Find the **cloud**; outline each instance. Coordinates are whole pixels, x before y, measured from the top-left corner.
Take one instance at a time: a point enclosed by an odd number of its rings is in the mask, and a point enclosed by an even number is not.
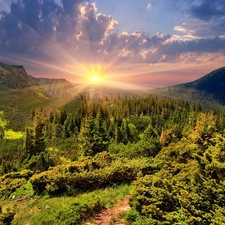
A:
[[[224,16],[225,14],[225,1],[223,0],[203,0],[199,3],[201,4],[193,5],[191,8],[191,12],[193,16],[194,17],[203,20],[208,21],[214,17],[215,17],[219,18]]]
[[[100,42],[105,39],[105,38],[114,28],[114,27],[119,23],[110,16],[103,14],[100,13],[96,15],[97,9],[95,4],[94,3],[90,4],[86,3],[86,5],[81,8],[81,20],[80,33],[78,36],[79,38],[90,41]]]
[[[111,16],[99,12],[95,3],[86,2],[85,0],[62,0],[60,5],[53,0],[19,0],[11,3],[9,12],[0,12],[0,48],[2,53],[9,54],[21,55],[25,58],[38,59],[45,61],[65,62],[69,64],[74,61],[89,63],[100,63],[118,64],[129,63],[136,64],[141,63],[152,64],[156,63],[180,61],[185,60],[193,61],[198,59],[203,55],[205,60],[211,60],[209,54],[224,54],[225,46],[225,41],[222,37],[224,29],[220,30],[221,26],[225,26],[225,20],[220,11],[224,5],[222,0],[215,0],[217,8],[208,1],[203,1],[198,4],[191,6],[191,13],[195,18],[194,23],[187,23],[175,27],[175,30],[185,34],[179,36],[162,34],[162,33],[149,34],[142,31],[136,31],[131,33],[118,31],[119,22]],[[204,7],[209,9],[210,15],[207,19],[201,12]],[[148,2],[152,5],[154,1]]]
[[[150,10],[152,8],[152,4],[150,3],[149,3],[146,8],[148,10]]]
[[[188,35],[200,37],[224,36],[225,34],[225,18],[221,18],[220,20],[212,19],[210,21],[206,21],[197,19],[193,20],[192,21],[187,23],[183,23],[182,25],[176,26],[174,27],[174,31],[175,30]]]
[[[189,11],[189,15],[193,18],[188,21],[188,22],[181,25],[175,27],[175,31],[180,31],[189,35],[193,35],[203,37],[208,37],[225,35],[225,1],[223,0],[204,0],[196,1],[196,0],[190,2]]]

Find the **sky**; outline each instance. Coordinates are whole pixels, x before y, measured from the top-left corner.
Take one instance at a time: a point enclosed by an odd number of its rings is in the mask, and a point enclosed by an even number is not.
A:
[[[10,64],[23,65],[29,74],[38,77],[45,77],[64,78],[75,83],[97,81],[107,85],[131,88],[137,88],[142,87],[151,88],[174,85],[195,80],[216,69],[224,66],[225,58],[225,0],[92,0],[88,1],[78,0],[0,0],[0,61]],[[92,79],[93,75],[100,79]]]

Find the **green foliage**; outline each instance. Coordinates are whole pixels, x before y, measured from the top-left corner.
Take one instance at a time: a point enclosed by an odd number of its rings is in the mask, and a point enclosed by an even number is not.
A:
[[[19,215],[15,218],[29,218],[20,221],[16,220],[15,224],[26,224],[28,220],[35,224],[79,224],[90,217],[103,208],[113,203],[102,199],[99,195],[90,197],[85,200],[78,199],[60,204],[53,200],[62,196],[79,196],[84,193],[109,187],[116,188],[122,184],[135,182],[135,191],[130,200],[131,210],[127,215],[128,222],[136,225],[151,224],[157,225],[172,224],[178,225],[213,224],[225,224],[225,184],[224,180],[225,176],[225,135],[224,131],[225,119],[225,114],[221,112],[203,112],[199,104],[190,107],[186,101],[166,99],[149,96],[145,98],[120,98],[95,101],[91,101],[83,97],[78,102],[72,114],[63,109],[49,112],[42,109],[32,111],[30,121],[25,130],[25,140],[21,139],[16,140],[0,138],[0,172],[6,176],[0,177],[0,194],[2,199],[22,198],[29,196],[39,195],[39,202],[34,199],[33,212],[27,209],[26,216]],[[5,125],[1,127],[0,133],[5,135]],[[54,197],[43,200],[40,195]],[[30,170],[26,175],[21,171],[26,168]]]
[[[24,196],[28,196],[30,197],[34,195],[33,187],[32,186],[30,182],[29,181],[27,182],[15,190],[10,196],[12,199],[26,197]]]
[[[139,216],[139,214],[135,209],[131,209],[127,214],[126,216],[126,220],[130,223],[132,223],[136,221]]]
[[[11,225],[12,220],[13,221],[15,213],[15,209],[11,208],[8,208],[8,207],[4,210],[3,211],[0,205],[0,225]]]
[[[67,192],[69,195],[72,189],[72,193],[82,190],[83,191],[92,190],[100,188],[104,188],[108,186],[114,185],[118,185],[124,183],[129,183],[136,179],[138,172],[149,173],[151,169],[153,170],[157,167],[151,159],[146,158],[136,159],[130,160],[121,158],[117,159],[113,159],[109,154],[105,152],[98,154],[93,158],[88,157],[77,161],[72,163],[65,166],[61,166],[55,167],[51,170],[41,173],[34,175],[30,180],[33,186],[34,191],[38,194],[45,192],[51,195],[56,195],[61,194]]]
[[[2,111],[0,111],[0,127],[4,128],[6,126],[7,122],[5,118],[4,117],[4,112]]]
[[[6,174],[5,175],[0,177],[0,184],[1,182],[0,191],[0,198],[4,198],[8,197],[18,188],[25,184],[26,184],[27,180],[33,175],[32,171],[28,170],[24,170],[20,172],[14,172]]]
[[[22,132],[17,132],[19,131],[16,132],[10,129],[9,130],[5,130],[4,133],[4,138],[9,139],[20,139],[24,137],[22,136],[24,136]]]
[[[194,126],[192,123],[192,129],[185,129],[184,134],[184,138],[178,142],[165,148],[159,153],[157,157],[164,161],[164,167],[154,175],[148,175],[141,177],[135,182],[136,188],[135,193],[131,199],[131,206],[137,210],[138,214],[135,225],[139,217],[144,217],[153,224],[202,224],[206,225],[211,224],[223,224],[225,221],[223,210],[225,206],[225,195],[224,176],[225,172],[224,167],[224,144],[225,138],[223,135],[216,132],[215,117],[211,114],[204,114],[200,113],[197,118]]]
[[[154,157],[161,149],[161,145],[158,134],[156,132],[152,127],[153,126],[148,126],[141,136],[140,140],[136,143],[127,143],[126,145],[122,143],[118,144],[112,143],[114,144],[109,145],[109,152],[113,154],[119,154],[126,157],[130,158],[141,157]]]
[[[25,153],[23,146],[23,139],[0,139],[0,175],[3,175],[10,172],[16,171],[19,169],[20,163],[26,156]]]
[[[22,225],[28,223],[32,225],[45,224],[83,224],[83,222],[88,220],[101,210],[105,208],[111,207],[126,196],[129,195],[133,188],[127,185],[122,185],[122,186],[111,188],[101,189],[91,192],[84,193],[79,195],[75,197],[69,197],[65,196],[61,197],[48,198],[44,197],[31,199],[26,204],[27,208],[20,204],[17,209],[17,213],[15,218],[12,224]]]
[[[49,167],[53,165],[52,159],[51,159],[49,154],[44,152],[43,152],[38,155],[35,155],[31,156],[31,158],[28,157],[28,158],[24,160],[23,165],[24,168],[31,170],[35,172],[39,172],[46,171]]]
[[[87,156],[92,156],[100,152],[107,150],[109,143],[109,138],[103,123],[103,120],[99,111],[94,119],[91,115],[87,118],[83,119],[78,139],[78,145],[81,149],[82,155]]]

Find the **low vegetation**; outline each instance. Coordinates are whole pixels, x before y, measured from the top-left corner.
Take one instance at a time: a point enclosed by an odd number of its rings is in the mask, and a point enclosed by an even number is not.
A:
[[[32,110],[24,130],[11,133],[8,119],[2,112],[0,116],[0,197],[1,201],[0,224],[83,224],[105,208],[113,206],[117,201],[129,196],[131,209],[125,216],[128,224],[139,225],[161,225],[165,224],[188,225],[197,224],[206,225],[210,224],[217,225],[225,223],[224,175],[225,151],[225,112],[215,110],[211,112],[203,110],[199,103],[190,105],[185,100],[175,100],[150,96],[143,98],[123,98],[103,99],[92,101],[84,97],[76,101],[76,109],[69,105],[59,110],[52,110],[38,109]]]

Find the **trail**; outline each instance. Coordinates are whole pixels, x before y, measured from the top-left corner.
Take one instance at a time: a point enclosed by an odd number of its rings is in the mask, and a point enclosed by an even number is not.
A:
[[[130,207],[128,203],[128,198],[125,199],[119,202],[112,208],[106,209],[104,210],[100,213],[96,215],[93,222],[86,223],[86,225],[126,225],[125,220],[121,218],[121,215],[127,213],[130,209]]]

